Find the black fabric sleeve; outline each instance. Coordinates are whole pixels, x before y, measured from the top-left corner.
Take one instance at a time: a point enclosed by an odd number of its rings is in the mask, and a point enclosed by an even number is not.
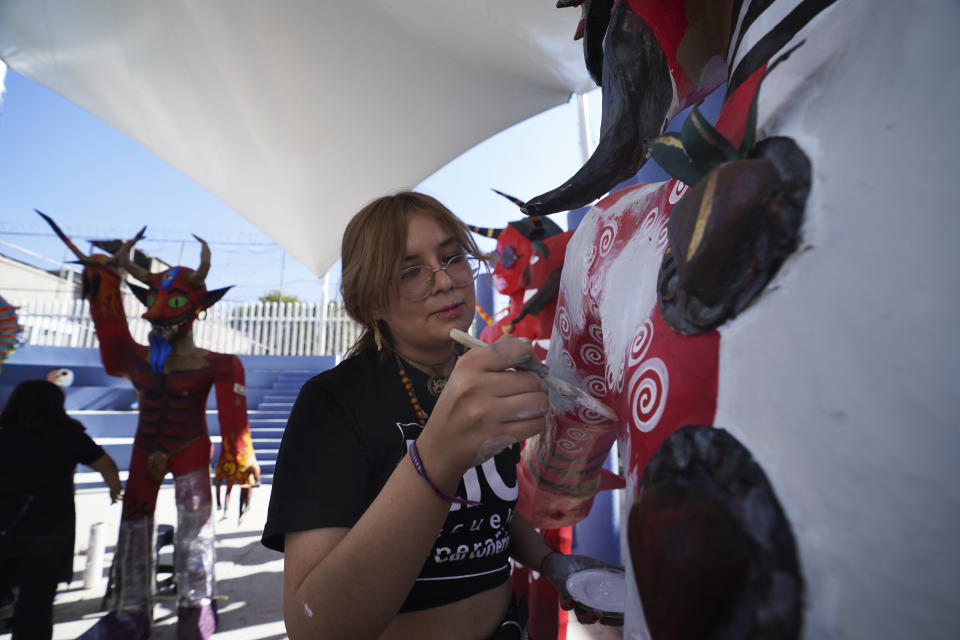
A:
[[[70,449],[75,457],[76,461],[85,465],[89,465],[99,459],[105,452],[103,448],[96,444],[94,440],[86,433],[82,425],[74,420],[70,420],[64,427],[64,431],[68,434],[67,439]]]
[[[367,506],[368,460],[358,426],[320,378],[313,378],[303,386],[291,412],[282,440],[276,463],[267,518],[261,542],[267,547],[282,552],[284,547],[284,534],[291,532],[330,527],[353,527]]]

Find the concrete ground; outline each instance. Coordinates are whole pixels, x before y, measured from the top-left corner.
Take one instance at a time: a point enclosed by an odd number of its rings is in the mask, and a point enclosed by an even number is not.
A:
[[[238,526],[235,509],[238,495],[234,495],[230,518],[216,521],[216,575],[219,598],[219,628],[214,637],[218,640],[281,640],[287,638],[281,614],[282,554],[267,549],[260,544],[260,535],[265,518],[271,486],[265,485],[255,490],[250,510]],[[78,491],[76,498],[77,512],[77,527],[74,580],[67,586],[62,584],[56,596],[54,640],[73,640],[93,625],[104,612],[100,608],[106,585],[120,518],[120,505],[110,505],[106,488]],[[101,579],[87,589],[83,581],[91,524],[103,522],[103,537],[106,548]],[[155,610],[153,640],[174,640],[176,626],[175,601],[159,598]],[[622,636],[617,629],[595,625],[583,628],[571,619],[567,640],[617,640]],[[176,524],[176,516],[172,486],[164,486],[158,499],[156,518],[158,524]],[[0,640],[10,640],[10,632],[0,632]],[[162,549],[160,563],[171,561]]]

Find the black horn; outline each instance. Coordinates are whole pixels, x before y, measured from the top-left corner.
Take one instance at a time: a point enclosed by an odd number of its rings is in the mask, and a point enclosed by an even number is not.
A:
[[[484,228],[478,227],[471,225],[467,225],[470,230],[475,233],[484,237],[496,239],[504,229],[488,228]]]
[[[603,82],[601,140],[593,155],[578,172],[560,187],[528,200],[523,210],[529,215],[544,215],[577,208],[591,203],[636,173],[646,162],[648,141],[661,133],[673,96],[673,88],[666,57],[650,28],[644,25],[637,29],[637,21],[626,2],[616,4],[605,35],[599,34],[603,42],[602,77]]]
[[[521,208],[525,206],[526,203],[520,199],[500,191],[492,187],[491,190],[505,198]]]

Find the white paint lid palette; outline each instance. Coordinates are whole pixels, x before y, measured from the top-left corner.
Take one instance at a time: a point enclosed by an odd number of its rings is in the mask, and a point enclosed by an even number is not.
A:
[[[570,597],[583,607],[596,610],[604,613],[604,617],[622,617],[624,613],[626,592],[625,578],[623,570],[604,568],[593,568],[579,571],[569,575],[565,583],[565,590]]]

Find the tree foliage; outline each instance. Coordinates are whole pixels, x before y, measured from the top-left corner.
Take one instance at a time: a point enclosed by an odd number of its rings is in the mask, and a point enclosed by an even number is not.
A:
[[[295,295],[285,295],[279,290],[274,289],[268,292],[258,298],[260,302],[267,303],[275,302],[282,303],[299,303],[303,302]]]

